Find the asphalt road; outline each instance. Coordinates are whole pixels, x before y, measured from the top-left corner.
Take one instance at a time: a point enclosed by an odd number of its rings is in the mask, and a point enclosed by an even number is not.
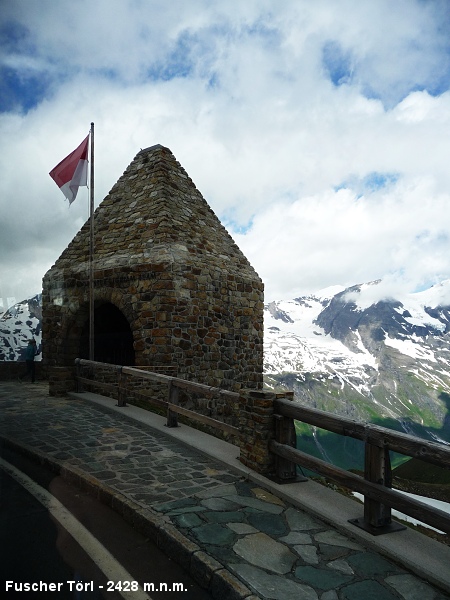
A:
[[[112,510],[43,468],[22,456],[3,448],[0,453],[0,579],[2,597],[13,597],[69,599],[144,600],[145,598],[175,600],[206,600],[212,597],[196,584],[188,574],[165,555],[149,540],[137,532]]]

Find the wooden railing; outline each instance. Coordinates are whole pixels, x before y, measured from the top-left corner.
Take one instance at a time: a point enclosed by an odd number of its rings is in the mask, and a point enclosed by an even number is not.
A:
[[[270,451],[277,456],[277,474],[279,479],[287,479],[294,471],[297,464],[328,478],[347,488],[364,495],[364,518],[351,520],[354,524],[376,535],[403,528],[391,520],[391,507],[450,535],[450,514],[409,497],[392,489],[392,475],[389,452],[392,451],[446,468],[450,470],[450,447],[370,424],[363,424],[319,410],[311,409],[285,399],[278,399],[273,400],[277,426],[275,439],[269,442]],[[365,445],[365,459],[364,478],[295,449],[295,430],[294,419],[342,435],[347,436],[363,441]]]
[[[96,362],[77,358],[75,362],[77,391],[81,391],[83,384],[93,386],[113,393],[117,396],[118,406],[126,406],[128,397],[131,393],[145,399],[148,404],[166,411],[168,427],[178,427],[178,415],[183,415],[191,420],[216,429],[233,436],[239,436],[239,429],[229,424],[180,406],[179,401],[180,390],[184,390],[209,398],[219,396],[226,398],[235,399],[239,398],[239,393],[184,380],[164,373],[147,370],[143,367],[129,367]],[[159,383],[167,386],[167,400],[159,400],[152,391],[132,388],[130,384],[133,379]],[[101,370],[106,371],[113,381],[99,381],[95,374]],[[82,371],[87,368],[93,373],[92,377],[83,376]],[[158,368],[158,370],[170,372],[171,368]]]
[[[418,501],[392,489],[392,474],[390,460],[390,451],[417,458],[450,470],[450,447],[370,424],[361,423],[322,411],[308,408],[290,400],[274,395],[267,414],[274,419],[262,419],[260,425],[267,428],[267,452],[275,457],[276,481],[283,482],[298,480],[297,465],[311,470],[347,488],[364,496],[364,514],[362,518],[352,520],[351,522],[375,535],[405,528],[392,521],[391,509],[397,510],[450,535],[450,514]],[[142,368],[119,366],[80,359],[76,359],[76,380],[79,392],[83,384],[104,390],[116,396],[119,406],[126,406],[128,397],[131,393],[145,399],[147,403],[167,412],[167,427],[177,427],[179,415],[233,436],[242,444],[238,427],[178,405],[181,390],[209,398],[220,396],[225,400],[235,402],[239,397],[239,393],[180,379],[170,374],[147,371]],[[365,445],[364,477],[345,470],[296,449],[295,421],[306,423],[345,436],[361,440]],[[158,399],[153,391],[143,388],[138,389],[132,384],[138,380],[160,383],[167,386],[164,400]],[[244,440],[249,444],[253,440]]]

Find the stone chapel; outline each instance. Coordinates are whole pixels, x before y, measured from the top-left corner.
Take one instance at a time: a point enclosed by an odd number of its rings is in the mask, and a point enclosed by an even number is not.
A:
[[[244,387],[261,389],[263,380],[263,283],[170,150],[158,144],[139,152],[94,213],[94,241],[95,361],[143,367],[175,366],[177,377],[232,390]],[[52,369],[66,371],[68,380],[76,357],[88,358],[89,334],[89,246],[90,226],[88,220],[43,279],[43,358],[49,370],[50,381]]]

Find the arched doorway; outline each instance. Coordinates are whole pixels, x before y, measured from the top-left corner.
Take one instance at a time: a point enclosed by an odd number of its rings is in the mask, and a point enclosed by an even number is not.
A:
[[[131,366],[135,364],[135,355],[133,345],[133,335],[129,324],[126,318],[120,310],[111,303],[105,303],[95,307],[94,312],[94,361]],[[83,327],[80,343],[80,358],[89,358],[89,319],[87,319]]]

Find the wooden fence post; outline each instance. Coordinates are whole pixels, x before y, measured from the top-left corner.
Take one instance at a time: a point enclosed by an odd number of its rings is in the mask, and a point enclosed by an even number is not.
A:
[[[80,360],[78,357],[75,361],[76,368],[75,385],[75,390],[78,394],[83,392],[83,387],[81,381],[80,383],[81,371],[81,367]]]
[[[118,407],[126,407],[127,391],[128,375],[124,373],[122,367],[119,372],[118,385]]]
[[[376,446],[370,443],[365,443],[365,479],[371,482],[387,487],[391,487],[391,473],[389,453],[385,448]],[[364,502],[364,518],[366,523],[371,527],[383,527],[391,523],[391,508],[375,500],[365,497]]]
[[[363,519],[352,519],[351,522],[374,535],[378,535],[401,530],[406,528],[404,526],[392,521],[391,514],[391,507],[384,504],[377,500],[364,496],[364,515]],[[366,441],[365,446],[365,469],[364,476],[365,480],[392,489],[392,475],[389,451],[388,447],[375,445]]]
[[[296,449],[296,436],[294,420],[290,418],[275,414],[275,440],[279,443]],[[295,463],[285,458],[279,456],[275,456],[275,469],[276,479],[282,482],[297,481],[297,467]]]
[[[178,405],[179,397],[179,389],[171,380],[168,385],[168,400],[169,404]],[[171,428],[178,427],[178,418],[177,413],[171,411],[169,406],[167,410],[167,419],[166,426]]]

